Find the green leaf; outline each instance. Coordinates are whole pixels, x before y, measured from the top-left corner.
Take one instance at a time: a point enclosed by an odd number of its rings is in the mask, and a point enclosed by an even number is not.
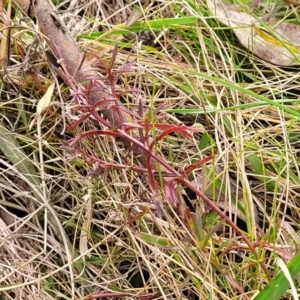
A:
[[[34,166],[30,160],[27,156],[18,142],[15,138],[16,134],[8,130],[4,125],[0,124],[0,150],[4,153],[5,157],[9,160],[20,173],[23,174],[32,185],[36,187],[36,191],[32,192],[37,198],[37,199],[41,200],[39,192],[40,192],[40,184],[41,184],[39,176],[36,172],[36,170]]]
[[[252,97],[252,98],[260,101],[265,104],[268,104],[277,108],[298,119],[300,119],[300,113],[295,109],[290,108],[279,102],[270,99],[264,96],[258,94],[249,89],[243,87],[238,84],[235,84],[225,80],[209,75],[205,73],[195,71],[190,69],[186,69],[186,71],[190,74],[206,80],[210,82],[214,82],[220,84],[225,87],[238,91],[243,94]],[[179,68],[178,70],[179,74],[181,71]]]
[[[268,284],[253,300],[266,300],[270,299],[275,300],[279,300],[289,287],[289,283],[286,277],[283,272],[282,270],[276,277],[271,280]],[[300,252],[295,255],[293,259],[288,263],[287,268],[289,272],[292,279],[293,279],[299,274],[300,270]]]
[[[168,246],[169,244],[169,242],[164,238],[159,237],[157,236],[144,233],[140,233],[140,238],[147,243],[156,245],[157,246]]]
[[[174,27],[185,27],[188,25],[195,24],[198,18],[194,17],[181,17],[179,18],[169,18],[150,20],[146,22],[145,21],[137,22],[130,26],[131,27],[126,28],[126,24],[122,24],[115,26],[110,32],[109,30],[109,34],[115,34],[119,35],[122,34],[126,34],[135,32],[136,33],[141,31],[142,30],[161,30],[165,28]],[[95,38],[103,36],[103,32],[97,32],[90,35],[80,35],[79,38],[86,38],[90,39],[91,37]]]

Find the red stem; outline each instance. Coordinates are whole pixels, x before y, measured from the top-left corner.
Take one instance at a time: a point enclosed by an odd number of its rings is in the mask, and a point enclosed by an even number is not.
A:
[[[183,177],[182,174],[177,171],[159,156],[154,153],[143,144],[139,141],[122,130],[117,128],[116,132],[121,136],[140,148],[151,157],[162,165],[165,169],[174,174],[174,177],[186,186],[197,195],[222,218],[239,234],[252,252],[258,261],[267,277],[270,281],[270,277],[267,269],[264,263],[260,259],[257,252],[254,247],[250,241],[246,236],[232,220],[211,200],[201,191],[188,181],[188,179]]]

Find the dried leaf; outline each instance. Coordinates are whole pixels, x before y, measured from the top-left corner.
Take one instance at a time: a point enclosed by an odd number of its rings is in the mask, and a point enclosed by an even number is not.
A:
[[[216,16],[220,22],[232,28],[233,31],[242,45],[250,50],[255,55],[275,65],[288,66],[300,64],[300,26],[294,24],[282,22],[279,20],[273,19],[261,30],[262,21],[260,21],[251,15],[243,12],[241,7],[222,4],[220,0],[207,0],[208,6],[212,13],[212,14]],[[267,32],[267,28],[271,29]]]
[[[296,245],[298,248],[300,244],[300,239],[299,235],[290,224],[290,223],[285,220],[279,219],[279,217],[277,223],[282,229],[282,234],[284,237],[286,241],[286,244],[291,245]]]
[[[81,231],[80,236],[79,246],[80,250],[80,254],[83,255],[83,259],[85,259],[85,255],[89,257],[91,256],[88,252],[88,239],[90,232],[91,223],[92,215],[92,193],[91,189],[89,189],[87,194],[83,197],[84,199],[85,215],[84,220]]]
[[[137,21],[138,21],[143,14],[142,8],[139,6],[135,6],[132,11],[132,12],[128,18],[126,24],[126,28],[130,27],[132,25]]]
[[[166,197],[169,201],[173,207],[176,207],[176,205],[178,201],[178,199],[176,191],[175,182],[172,180],[165,180],[164,185],[164,189]]]
[[[49,106],[50,100],[51,102],[51,97],[52,97],[55,85],[55,82],[53,81],[48,88],[45,94],[39,101],[37,107],[37,115],[41,115],[42,111]]]
[[[152,2],[148,0],[149,1],[146,1],[142,7],[140,3],[139,6],[138,6],[134,6],[132,12],[128,18],[126,24],[126,28],[130,27],[132,25],[140,19],[143,15],[145,12],[143,11],[151,6],[152,6],[153,2]]]

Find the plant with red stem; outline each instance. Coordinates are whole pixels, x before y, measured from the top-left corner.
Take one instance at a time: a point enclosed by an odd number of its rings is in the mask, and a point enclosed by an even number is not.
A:
[[[214,203],[199,190],[188,180],[188,175],[193,171],[214,158],[208,157],[192,164],[181,171],[175,170],[164,158],[153,151],[155,143],[162,140],[167,136],[171,134],[178,133],[190,139],[193,132],[200,132],[197,128],[180,124],[153,123],[147,113],[143,118],[142,115],[141,103],[139,107],[139,114],[130,111],[121,104],[119,100],[122,93],[117,93],[116,88],[116,82],[124,73],[131,72],[135,61],[130,61],[118,70],[114,72],[113,68],[117,53],[117,48],[115,48],[110,62],[100,60],[93,66],[103,72],[105,72],[106,76],[99,76],[102,82],[107,83],[110,87],[109,95],[102,98],[95,102],[92,101],[90,97],[94,89],[103,89],[103,85],[97,85],[97,78],[90,78],[87,85],[80,84],[78,90],[72,91],[81,105],[77,108],[85,114],[70,127],[74,129],[91,117],[107,129],[93,130],[81,133],[69,142],[69,146],[73,146],[80,140],[85,138],[105,135],[120,139],[127,144],[127,149],[134,152],[143,167],[133,165],[115,164],[101,160],[96,154],[89,155],[89,159],[95,162],[97,169],[89,173],[90,175],[95,174],[101,174],[104,169],[111,168],[129,169],[144,173],[147,170],[150,186],[156,191],[164,190],[165,196],[174,208],[180,213],[181,217],[189,222],[191,218],[189,209],[178,197],[176,189],[176,184],[182,184],[187,187],[197,195],[228,224],[237,232],[246,243],[256,257],[259,257],[253,245],[246,236],[228,216]],[[111,110],[116,112],[120,120],[118,126],[103,118],[100,113],[104,110]],[[125,123],[122,116],[124,112],[131,115],[132,118],[136,120],[136,123]],[[159,132],[154,141],[150,137],[150,133],[153,129]],[[161,107],[155,110],[155,116],[158,120]],[[261,266],[268,277],[266,266],[260,262]],[[139,130],[140,138],[137,139],[136,130]],[[157,179],[162,178],[162,183]],[[74,84],[69,85],[74,88]],[[155,167],[159,164],[159,168]]]

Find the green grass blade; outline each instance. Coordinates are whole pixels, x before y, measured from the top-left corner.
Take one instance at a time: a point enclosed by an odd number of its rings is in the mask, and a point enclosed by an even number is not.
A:
[[[154,235],[152,235],[145,233],[140,233],[140,238],[147,243],[156,245],[156,246],[160,247],[164,246],[168,246],[169,244],[169,242],[164,238],[159,237]]]
[[[228,88],[230,88],[240,92],[243,94],[253,97],[253,98],[261,101],[268,104],[276,107],[295,117],[300,119],[300,113],[295,110],[288,107],[280,103],[258,94],[248,89],[244,88],[238,84],[236,83],[232,83],[222,79],[200,72],[199,72],[192,70],[187,69],[187,72],[191,74],[206,80],[220,84]],[[178,72],[180,72],[180,69],[178,69]]]
[[[14,134],[1,124],[0,125],[0,149],[4,154],[20,173],[24,175],[31,184],[36,187],[36,188],[40,193],[40,185],[41,183],[38,175],[37,174],[34,166],[25,153],[21,148],[21,147],[17,140],[15,139]],[[40,194],[34,192],[35,196],[40,200]]]
[[[121,34],[136,33],[141,31],[142,30],[160,30],[164,28],[175,27],[181,26],[182,27],[186,27],[187,25],[191,25],[196,23],[197,19],[196,17],[190,16],[188,17],[172,18],[168,18],[152,20],[137,22],[127,28],[125,24],[121,24],[115,27],[110,33],[111,34],[115,34],[119,35]],[[97,33],[93,33],[90,35],[80,35],[79,38],[83,38],[92,39],[102,36],[103,32],[95,32]]]
[[[276,277],[272,279],[269,283],[253,300],[265,300],[270,299],[274,300],[281,299],[281,297],[286,291],[289,287],[289,283],[283,272],[280,272]],[[292,279],[293,279],[299,274],[300,270],[300,253],[299,251],[294,257],[287,265],[288,270]]]
[[[234,111],[243,109],[247,109],[257,107],[261,107],[266,106],[271,104],[267,103],[264,102],[260,101],[258,101],[260,102],[247,103],[239,105],[231,106],[219,109],[218,108],[214,108],[208,107],[204,109],[200,108],[190,108],[184,109],[180,108],[176,109],[165,109],[164,111],[169,113],[188,114],[200,114],[213,113],[230,111]],[[290,104],[295,103],[299,101],[298,99],[293,100],[289,99],[276,99],[278,100],[273,100],[271,101],[275,103],[286,104]]]

